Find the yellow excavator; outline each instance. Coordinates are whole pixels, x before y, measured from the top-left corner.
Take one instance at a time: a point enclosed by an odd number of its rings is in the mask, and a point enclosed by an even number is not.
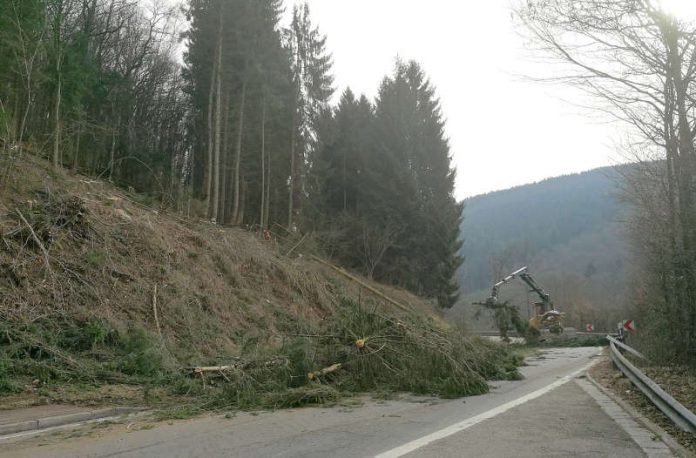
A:
[[[484,301],[488,305],[494,305],[498,303],[498,293],[500,287],[514,279],[518,278],[530,287],[530,292],[537,294],[540,300],[534,303],[535,316],[529,319],[530,326],[539,329],[543,328],[557,333],[563,331],[562,322],[563,314],[556,310],[549,294],[544,291],[534,280],[528,272],[528,268],[525,266],[515,271],[498,282],[493,286],[491,296]]]

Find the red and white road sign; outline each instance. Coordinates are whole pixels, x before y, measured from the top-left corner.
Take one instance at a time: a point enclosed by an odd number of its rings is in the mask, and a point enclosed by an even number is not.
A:
[[[634,320],[630,319],[632,320],[623,320],[622,325],[623,329],[630,332],[636,332]]]
[[[586,327],[586,332],[594,332],[594,325],[592,324],[587,324]]]

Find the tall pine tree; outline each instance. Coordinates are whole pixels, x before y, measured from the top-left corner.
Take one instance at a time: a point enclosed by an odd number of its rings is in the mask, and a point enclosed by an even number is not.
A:
[[[301,212],[301,204],[307,198],[306,178],[316,146],[316,130],[319,117],[329,109],[329,104],[333,91],[332,59],[326,48],[326,39],[312,23],[308,2],[294,6],[291,25],[286,35],[287,45],[291,54],[291,65],[294,90],[294,106],[292,111],[291,124],[292,129],[290,141],[290,174],[288,182],[288,227],[294,227],[296,215]]]
[[[455,172],[451,166],[449,145],[444,132],[444,123],[435,91],[418,64],[397,62],[394,74],[383,80],[374,109],[364,97],[357,100],[349,89],[344,93],[336,111],[322,117],[317,144],[317,161],[312,164],[314,221],[330,253],[345,266],[362,269],[366,275],[405,287],[418,294],[436,298],[441,307],[451,307],[458,296],[454,275],[462,260],[459,256],[459,226],[462,208],[453,196]]]

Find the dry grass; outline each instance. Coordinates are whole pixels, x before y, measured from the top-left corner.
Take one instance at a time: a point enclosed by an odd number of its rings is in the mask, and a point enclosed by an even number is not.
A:
[[[0,224],[4,245],[0,253],[0,267],[5,275],[1,287],[0,312],[5,319],[27,321],[39,316],[59,314],[77,317],[84,321],[100,320],[118,329],[129,323],[140,323],[148,330],[155,331],[152,296],[156,284],[158,312],[165,344],[184,364],[212,362],[223,353],[237,350],[248,329],[263,329],[265,343],[273,343],[282,333],[277,320],[294,319],[316,323],[333,313],[336,298],[344,296],[359,296],[367,293],[315,263],[285,257],[273,242],[266,242],[243,230],[217,227],[205,222],[188,221],[166,212],[145,207],[132,200],[121,189],[83,177],[51,176],[42,161],[35,160],[24,169],[26,173],[0,201]],[[51,278],[40,252],[26,233],[26,228],[16,216],[18,210],[42,220],[41,232],[51,232],[54,240],[46,245],[56,278]],[[73,228],[58,225],[50,228],[51,216],[44,211],[74,200],[80,201],[85,209],[79,231],[89,233],[76,238]],[[409,297],[406,301],[421,310],[432,310],[430,306],[407,294],[390,290],[390,294]]]
[[[306,337],[299,344],[295,336],[325,331],[326,323],[333,323],[344,336],[367,334],[350,324],[354,308],[371,313],[370,320],[392,328],[400,320],[412,320],[408,332],[398,328],[402,346],[376,348],[372,360],[378,362],[384,355],[425,351],[424,355],[439,355],[445,367],[455,370],[451,376],[437,375],[438,387],[397,382],[388,388],[457,395],[484,391],[486,377],[506,375],[498,366],[482,364],[475,353],[506,358],[499,350],[482,342],[452,338],[432,304],[399,290],[370,283],[415,311],[410,314],[398,310],[324,266],[300,256],[301,249],[286,257],[287,246],[261,240],[253,233],[185,219],[163,210],[142,205],[122,190],[107,183],[80,176],[54,175],[44,161],[28,157],[0,198],[0,394],[21,392],[60,397],[58,385],[81,383],[97,387],[106,384],[135,384],[143,387],[143,398],[155,398],[151,386],[168,385],[177,396],[204,396],[209,406],[226,402],[241,407],[257,405],[282,406],[333,398],[332,391],[297,382],[310,370],[316,370],[343,351],[341,346]],[[220,396],[208,396],[199,381],[181,379],[182,369],[188,366],[227,364],[233,356],[243,357],[248,364],[226,388],[217,381]],[[388,379],[376,379],[380,384],[360,384],[357,378],[336,384],[341,390],[383,389]],[[408,380],[419,365],[409,355],[391,380]],[[346,359],[347,368],[359,375],[363,359]],[[262,364],[281,355],[288,363],[270,367]],[[451,383],[458,373],[467,387]],[[380,342],[376,335],[370,338],[369,349]],[[253,377],[265,377],[269,383],[261,383]],[[297,353],[312,347],[313,353]]]

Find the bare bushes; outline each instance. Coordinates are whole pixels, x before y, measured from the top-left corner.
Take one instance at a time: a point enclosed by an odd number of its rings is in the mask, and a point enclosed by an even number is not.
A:
[[[36,193],[36,199],[26,202],[23,209],[16,207],[12,213],[17,222],[17,226],[4,233],[2,237],[13,239],[20,243],[28,244],[41,243],[46,249],[64,236],[68,236],[74,240],[87,240],[93,236],[94,232],[87,218],[88,211],[80,197],[65,195],[56,195],[46,191]]]
[[[79,197],[68,195],[51,193],[48,189],[34,193],[32,199],[13,204],[7,215],[9,220],[0,221],[0,271],[3,281],[0,282],[0,311],[7,315],[18,316],[24,313],[35,314],[36,309],[46,305],[52,310],[62,311],[65,297],[73,287],[73,281],[83,282],[79,266],[75,266],[59,255],[68,246],[80,246],[86,241],[95,239],[96,234],[89,220],[87,208]]]

